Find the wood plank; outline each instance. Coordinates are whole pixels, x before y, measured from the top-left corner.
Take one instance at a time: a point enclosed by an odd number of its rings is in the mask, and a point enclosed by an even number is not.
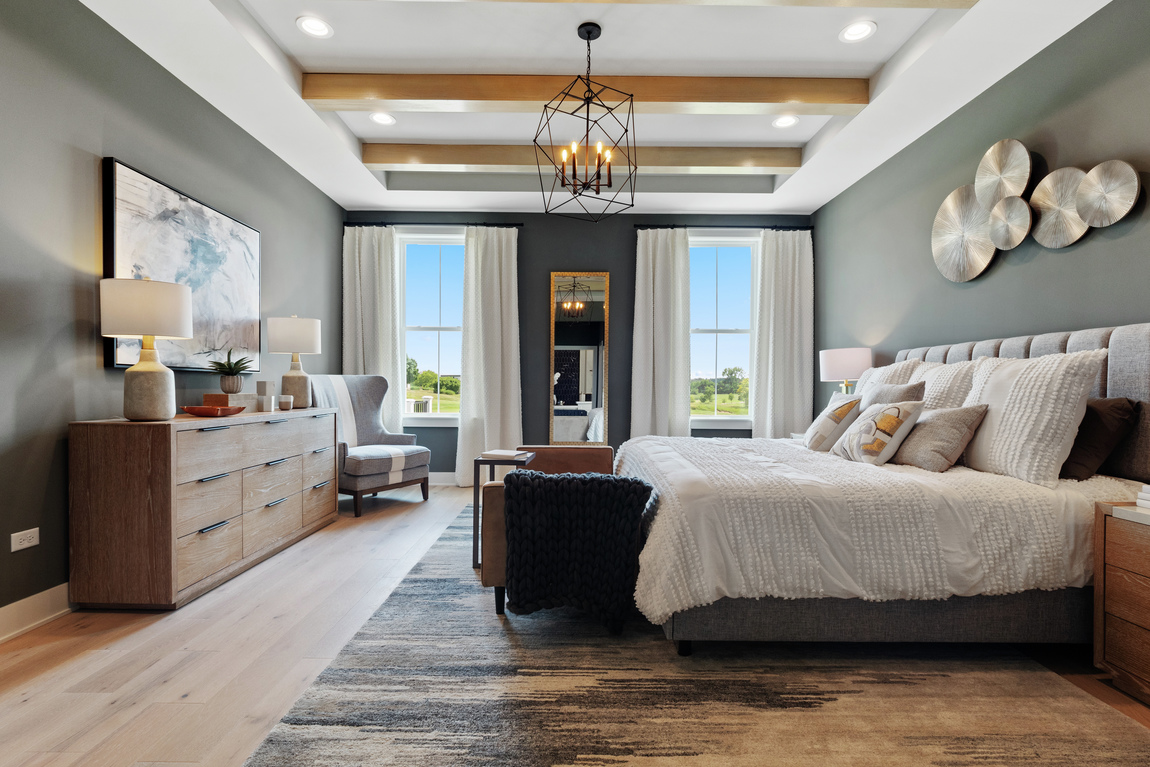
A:
[[[200,480],[178,485],[176,489],[175,526],[175,537],[180,538],[242,513],[242,472],[232,472],[222,477],[208,481]]]
[[[312,487],[321,482],[334,479],[336,475],[336,467],[335,463],[336,453],[334,447],[320,449],[304,454],[303,483],[305,488]]]
[[[303,421],[301,429],[302,435],[302,450],[307,451],[312,451],[336,445],[336,420],[334,414],[315,414],[310,418]]]
[[[177,570],[176,587],[179,592],[243,559],[245,537],[244,528],[245,517],[241,515],[222,522],[219,527],[202,532],[196,532],[179,539],[176,545]]]
[[[363,145],[362,161],[371,170],[417,170],[423,172],[534,172],[537,168],[536,148],[532,145],[459,145],[368,143]],[[636,160],[645,173],[685,174],[694,173],[756,175],[791,174],[802,165],[802,149],[798,147],[669,147],[641,146],[636,149]]]
[[[1093,530],[1094,558],[1094,574],[1093,631],[1093,659],[1095,667],[1102,668],[1104,661],[1105,617],[1105,539],[1106,527],[1111,517],[1111,507],[1107,504],[1099,502],[1095,504],[1095,517]]]
[[[518,2],[551,4],[550,3],[637,4],[773,7],[849,8],[939,9],[949,9],[964,10],[974,7],[978,0],[513,0]],[[462,2],[507,2],[512,0],[456,0]]]
[[[1105,596],[1105,611],[1146,629],[1150,629],[1150,579],[1122,569],[1107,565],[1105,572],[1106,591]]]
[[[241,469],[245,465],[242,460],[242,427],[237,425],[215,424],[178,432],[176,482],[180,484]]]
[[[320,111],[374,111],[382,109],[415,112],[536,112],[573,82],[572,75],[411,74],[333,73],[308,73],[304,75],[302,95],[309,105]],[[602,76],[593,74],[593,80],[634,96],[634,108],[637,113],[685,114],[770,114],[856,115],[869,103],[869,79],[861,78]]]
[[[243,515],[243,553],[245,558],[251,556],[302,529],[302,498],[298,492],[271,505],[264,506]]]
[[[1150,526],[1112,517],[1107,518],[1106,529],[1105,563],[1145,576],[1150,577],[1150,557],[1146,556],[1150,549]]]
[[[258,423],[247,424],[241,427],[243,438],[243,466],[251,467],[302,453],[302,425],[300,416],[293,416],[291,412],[284,412],[277,417]]]
[[[298,455],[290,458],[277,460],[265,465],[244,469],[243,474],[243,509],[245,513],[262,508],[267,504],[300,492],[303,486],[303,457]]]

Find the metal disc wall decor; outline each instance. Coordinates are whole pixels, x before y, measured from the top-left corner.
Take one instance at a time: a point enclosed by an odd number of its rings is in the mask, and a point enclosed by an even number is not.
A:
[[[989,229],[989,212],[981,206],[976,196],[974,185],[966,185],[952,192],[941,205],[935,218],[932,231],[932,251],[937,268],[947,279],[956,282],[966,282],[977,276],[987,267],[995,253],[995,247],[990,238]]]
[[[1076,198],[1076,212],[1085,223],[1093,227],[1105,227],[1117,222],[1131,210],[1140,192],[1140,179],[1136,170],[1128,163],[1116,160],[1100,163],[1088,173],[1078,188]]]
[[[1020,141],[1013,139],[1005,139],[994,144],[985,154],[979,164],[975,178],[975,193],[980,204],[989,212],[1002,198],[1021,195],[1028,184],[1032,169],[1031,154]]]
[[[1069,246],[1081,238],[1089,228],[1078,214],[1076,204],[1078,189],[1087,173],[1075,167],[1065,167],[1052,172],[1038,184],[1030,200],[1036,219],[1033,228],[1033,237],[1042,245],[1048,248],[1057,249]]]
[[[995,247],[1004,251],[1017,247],[1025,238],[1030,230],[1032,222],[1032,212],[1028,203],[1020,197],[1013,196],[1004,198],[994,205],[990,213],[989,228],[990,238]]]

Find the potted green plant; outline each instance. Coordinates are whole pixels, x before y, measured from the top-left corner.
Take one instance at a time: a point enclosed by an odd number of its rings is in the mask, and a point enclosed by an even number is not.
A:
[[[233,361],[232,357],[233,349],[229,349],[226,361],[220,361],[216,360],[209,363],[213,370],[221,374],[220,381],[220,387],[223,392],[229,394],[236,394],[241,392],[244,384],[241,374],[250,370],[252,366],[252,360],[248,357],[243,357]]]

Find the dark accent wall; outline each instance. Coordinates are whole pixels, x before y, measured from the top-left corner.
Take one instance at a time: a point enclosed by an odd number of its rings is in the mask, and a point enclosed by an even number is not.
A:
[[[528,444],[548,443],[550,398],[549,368],[550,276],[552,271],[609,271],[610,287],[608,358],[608,441],[616,447],[628,438],[630,427],[630,407],[632,328],[634,309],[637,226],[806,227],[811,223],[808,216],[619,215],[595,224],[545,214],[372,212],[348,212],[347,223],[446,224],[482,223],[491,226],[522,223],[518,237],[518,265],[521,367],[524,442]],[[453,429],[438,429],[452,434],[451,445],[455,446]],[[430,429],[419,429],[421,436]]]
[[[324,354],[306,359],[305,368],[318,373],[340,371],[340,269],[343,210],[255,140],[75,0],[11,0],[0,15],[0,285],[0,391],[0,482],[6,498],[0,509],[0,607],[67,581],[67,422],[121,415],[123,371],[104,369],[97,292],[101,268],[100,158],[111,155],[258,229],[262,234],[262,315],[294,314],[322,319]],[[203,391],[218,390],[216,376],[177,372],[178,404],[197,404]],[[10,554],[8,534],[39,526],[41,545]],[[261,379],[277,379],[288,368],[288,357],[263,354]]]
[[[901,348],[1150,321],[1150,219],[1144,196],[1124,222],[1087,233],[1079,243],[1064,249],[1048,250],[1029,238],[1014,251],[999,253],[983,275],[963,285],[946,281],[933,264],[930,241],[932,221],[941,202],[953,189],[971,182],[984,151],[1000,138],[1019,138],[1034,154],[1036,175],[1070,164],[1086,170],[1107,159],[1125,159],[1141,171],[1144,188],[1150,178],[1150,4],[1142,0],[1116,0],[815,213],[816,349],[863,345],[875,348],[879,362],[888,361]],[[837,387],[833,383],[819,385],[815,406],[820,407]]]

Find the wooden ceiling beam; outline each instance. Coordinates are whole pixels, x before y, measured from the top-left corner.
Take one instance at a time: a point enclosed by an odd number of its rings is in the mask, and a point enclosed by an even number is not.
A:
[[[304,76],[302,97],[318,111],[473,112],[536,112],[571,83],[573,77],[564,75],[524,75],[311,73]],[[636,112],[672,114],[788,114],[855,115],[869,103],[869,80],[856,78],[685,77],[642,76],[594,76],[595,80],[634,96]]]
[[[706,5],[723,6],[788,7],[837,8],[883,8],[906,9],[968,9],[974,6],[978,0],[457,0],[461,2],[520,2],[543,3],[583,3],[600,4],[604,3],[635,4]]]
[[[370,170],[393,171],[515,173],[536,172],[537,166],[534,145],[461,145],[366,143],[363,147],[362,161]],[[801,165],[802,149],[797,147],[665,147],[641,146],[636,149],[637,161],[642,173],[686,175],[698,174],[719,175],[766,175],[794,173]]]

